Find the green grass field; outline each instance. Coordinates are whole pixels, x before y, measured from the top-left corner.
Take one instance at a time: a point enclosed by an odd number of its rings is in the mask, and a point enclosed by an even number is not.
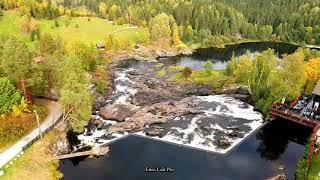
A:
[[[54,36],[60,36],[65,42],[74,41],[80,41],[89,44],[94,44],[98,42],[104,42],[107,34],[114,32],[113,35],[118,37],[127,39],[131,44],[141,41],[142,39],[146,37],[146,30],[143,28],[133,28],[128,25],[116,25],[111,22],[104,19],[93,17],[90,18],[90,22],[88,17],[81,17],[69,18],[64,16],[58,18],[55,20],[39,20],[38,22],[41,33],[50,33]],[[10,36],[17,36],[18,38],[23,40],[27,43],[31,43],[30,36],[22,34],[19,30],[19,22],[21,19],[21,17],[17,11],[4,11],[4,16],[0,17],[0,38],[4,39]]]

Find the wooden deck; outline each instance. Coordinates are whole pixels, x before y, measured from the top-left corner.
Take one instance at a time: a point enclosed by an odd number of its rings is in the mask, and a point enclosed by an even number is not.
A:
[[[66,159],[76,157],[86,156],[93,155],[98,156],[102,156],[106,155],[109,151],[109,148],[107,147],[98,147],[100,148],[95,148],[91,150],[82,152],[72,153],[58,156],[55,158],[60,160],[62,159]]]
[[[310,119],[303,116],[297,113],[292,112],[291,109],[292,106],[290,105],[282,104],[279,106],[283,107],[280,109],[276,107],[280,105],[278,104],[280,103],[275,103],[271,108],[269,112],[273,119],[275,119],[279,118],[291,121],[311,128],[315,128],[316,126],[320,125],[320,122],[314,119]]]

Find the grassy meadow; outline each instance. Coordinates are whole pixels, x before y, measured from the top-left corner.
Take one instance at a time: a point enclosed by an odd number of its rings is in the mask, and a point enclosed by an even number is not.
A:
[[[130,27],[130,25],[117,25],[112,22],[105,19],[94,17],[71,17],[63,16],[53,20],[37,20],[40,33],[49,33],[53,36],[58,36],[65,42],[79,41],[88,44],[95,44],[98,42],[104,42],[107,34],[112,33],[112,35],[120,39],[125,39],[133,46],[135,43],[140,41],[147,36],[146,29],[142,28],[134,27]],[[0,19],[0,39],[5,39],[10,36],[15,36],[29,44],[32,44],[31,39],[29,35],[22,34],[19,29],[19,23],[22,19],[18,11],[5,11],[3,16]]]

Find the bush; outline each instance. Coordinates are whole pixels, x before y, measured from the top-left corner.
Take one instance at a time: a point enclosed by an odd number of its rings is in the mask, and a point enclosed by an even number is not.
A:
[[[305,159],[300,160],[297,164],[296,173],[295,175],[297,180],[304,180],[305,178],[305,174],[307,170],[307,160]]]
[[[55,27],[59,27],[59,24],[57,20],[55,20]]]
[[[166,75],[166,71],[165,70],[161,70],[157,72],[157,77],[162,77]]]
[[[37,126],[37,124],[34,113],[23,113],[18,117],[13,116],[15,115],[9,115],[5,118],[0,118],[0,125],[1,123],[0,130],[0,149],[1,149],[15,142],[16,141],[20,138],[24,136]],[[47,113],[47,109],[44,107],[35,106],[31,109],[36,109],[38,113],[41,120],[43,120],[45,116],[46,117]]]
[[[0,78],[0,114],[9,114],[14,106],[18,106],[21,103],[22,97],[18,91],[16,89],[8,78]]]
[[[168,72],[181,71],[183,71],[184,67],[178,66],[171,65],[173,66],[169,66],[167,69]]]
[[[182,71],[182,76],[185,78],[191,77],[190,76],[192,73],[192,69],[188,67],[185,67]]]
[[[100,80],[96,83],[96,89],[99,94],[104,95],[106,90],[106,83],[104,81]]]

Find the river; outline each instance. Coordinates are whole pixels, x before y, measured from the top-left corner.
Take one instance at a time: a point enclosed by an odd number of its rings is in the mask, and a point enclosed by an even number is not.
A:
[[[180,119],[174,118],[169,120],[166,125],[162,125],[164,129],[163,139],[177,144],[168,143],[142,137],[145,131],[135,132],[138,136],[134,135],[114,142],[109,145],[111,150],[108,156],[93,159],[85,158],[77,158],[61,161],[59,170],[64,174],[64,179],[111,179],[115,180],[140,179],[152,180],[163,179],[204,179],[266,179],[281,173],[280,167],[285,167],[284,172],[288,179],[294,179],[296,163],[302,156],[311,130],[297,125],[289,124],[284,120],[277,120],[267,124],[261,128],[257,127],[263,123],[257,112],[254,112],[252,107],[246,103],[242,105],[240,101],[221,96],[196,96],[195,99],[206,99],[199,104],[201,113],[205,113],[206,118],[195,116],[184,116]],[[182,66],[186,66],[196,69],[201,69],[202,63],[208,60],[212,61],[216,69],[224,69],[233,52],[236,57],[249,51],[254,54],[272,47],[280,56],[285,53],[292,53],[297,47],[281,43],[245,43],[238,45],[228,46],[223,49],[212,48],[199,50],[192,56],[159,60],[161,63],[171,65],[173,63]],[[115,92],[108,104],[123,103],[132,103],[136,97],[137,89],[133,82],[137,77],[130,78],[130,73],[122,68],[117,73],[118,81],[115,81]],[[129,63],[128,69],[132,68],[145,76],[146,82],[152,73],[148,71],[155,64],[144,63]],[[94,144],[111,140],[102,136],[105,132],[105,129],[95,131],[93,135],[79,137],[87,143],[94,142]],[[217,145],[216,140],[226,136],[230,143],[228,147],[222,148]],[[196,135],[211,142],[206,144],[195,141]],[[149,171],[153,168],[166,169],[166,172],[146,172],[146,167]],[[236,138],[229,138],[230,131],[234,134],[242,134]],[[235,126],[242,131],[230,130],[230,126]],[[123,137],[128,133],[119,133],[114,136]],[[105,120],[108,127],[115,123]],[[191,132],[193,140],[187,141]],[[186,148],[185,145],[196,148]],[[213,149],[211,153],[208,149]],[[138,78],[141,79],[141,74]]]

